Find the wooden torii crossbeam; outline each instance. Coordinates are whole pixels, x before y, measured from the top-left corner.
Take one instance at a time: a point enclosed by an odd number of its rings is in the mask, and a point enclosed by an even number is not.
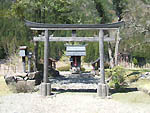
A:
[[[67,42],[65,41],[72,42],[95,42],[99,41],[99,37],[49,37],[49,41],[52,42],[56,41],[57,42]],[[34,42],[39,41],[45,41],[45,36],[41,36],[37,37],[33,37],[33,41],[36,41]],[[115,41],[115,38],[113,37],[109,38],[111,37],[104,36],[104,41],[108,42]]]
[[[108,92],[108,87],[106,83],[105,82],[104,62],[104,41],[112,41],[115,39],[113,38],[112,38],[104,36],[103,30],[118,30],[123,24],[124,26],[124,22],[120,22],[109,24],[52,24],[38,23],[32,22],[25,20],[25,22],[26,26],[30,27],[31,30],[38,30],[45,31],[45,36],[39,37],[34,37],[34,41],[43,41],[45,42],[44,47],[44,75],[43,82],[45,82],[41,84],[41,94],[45,96],[49,95],[50,94],[49,90],[51,89],[48,82],[48,54],[49,50],[48,49],[49,41],[86,41],[99,41],[99,45],[100,63],[100,69],[101,81],[98,85],[97,91],[98,95],[102,97],[106,97],[107,96],[109,91]],[[72,30],[72,37],[49,37],[48,32],[48,30],[54,31],[55,30]],[[99,32],[99,36],[97,37],[76,37],[75,33],[76,31],[77,30],[98,30]]]
[[[25,21],[26,26],[30,27],[32,31],[33,30],[100,30],[100,29],[104,30],[117,29],[123,25],[124,23],[123,21],[115,23],[109,24],[53,24],[39,23],[33,22],[26,20]]]

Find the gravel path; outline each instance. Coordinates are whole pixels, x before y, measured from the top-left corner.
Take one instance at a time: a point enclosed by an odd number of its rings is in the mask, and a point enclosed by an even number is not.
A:
[[[61,76],[53,78],[50,78],[49,80],[51,83],[52,84],[52,88],[54,88],[60,90],[58,89],[71,90],[81,90],[79,91],[86,90],[94,90],[94,92],[97,88],[97,84],[100,83],[100,78],[98,77],[91,76],[90,73],[75,74],[65,73],[61,73],[61,75],[65,75],[66,76]]]
[[[112,99],[103,99],[99,98],[95,92],[85,93],[67,92],[69,88],[70,89],[96,89],[96,87],[99,82],[99,78],[90,76],[91,75],[86,74],[78,75],[74,75],[66,74],[66,76],[50,79],[50,80],[52,84],[52,88],[60,89],[64,89],[67,91],[63,92],[53,92],[54,94],[50,96],[46,97],[43,97],[38,94],[40,93],[29,93],[23,94],[25,93],[6,95],[8,96],[0,96],[0,113],[150,113],[150,106],[145,104],[137,104],[121,103],[116,101]]]
[[[96,96],[96,94],[92,93],[94,94],[72,93],[63,93],[52,95],[54,96],[44,97],[41,96],[37,93],[31,93],[25,94],[21,93],[23,94],[13,94],[8,96],[4,96],[0,97],[0,113],[150,113],[150,108],[148,105],[138,104],[134,104],[120,103],[115,101],[111,99],[101,99]]]

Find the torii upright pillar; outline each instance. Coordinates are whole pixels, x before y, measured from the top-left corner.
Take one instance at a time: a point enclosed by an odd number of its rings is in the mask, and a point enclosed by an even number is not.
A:
[[[51,85],[52,84],[48,83],[48,63],[49,49],[49,41],[48,30],[45,30],[45,35],[44,50],[44,70],[43,83],[41,85],[41,95],[46,96],[50,95],[51,91]]]
[[[101,78],[100,79],[100,83],[98,85],[97,90],[98,96],[103,97],[101,98],[105,98],[107,95],[108,97],[109,89],[107,84],[105,84],[105,77],[104,62],[104,35],[103,30],[100,30],[99,33],[99,47],[100,61],[100,66],[99,71],[100,69],[100,74]]]

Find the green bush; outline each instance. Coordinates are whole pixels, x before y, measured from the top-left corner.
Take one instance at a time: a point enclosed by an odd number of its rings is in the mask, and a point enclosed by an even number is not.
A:
[[[83,67],[81,67],[81,71],[84,72],[85,72],[85,68]]]
[[[70,65],[66,66],[65,66],[57,68],[58,71],[69,71],[71,67],[70,66]]]
[[[134,65],[138,65],[138,62],[136,58],[133,58],[133,63]]]
[[[112,88],[118,89],[122,88],[126,86],[125,83],[125,76],[126,78],[125,73],[125,69],[123,67],[117,66],[111,69],[106,72],[106,75],[108,78],[111,77],[111,80],[109,82],[109,86]]]

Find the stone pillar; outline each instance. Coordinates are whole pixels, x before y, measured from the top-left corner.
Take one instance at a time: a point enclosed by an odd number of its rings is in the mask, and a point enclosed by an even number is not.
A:
[[[108,94],[109,90],[108,92],[108,87],[105,83],[105,77],[104,62],[104,37],[103,30],[100,30],[99,33],[99,47],[100,61],[100,73],[101,79],[99,85],[98,83],[97,92],[98,96],[103,97],[101,98],[105,98]]]

